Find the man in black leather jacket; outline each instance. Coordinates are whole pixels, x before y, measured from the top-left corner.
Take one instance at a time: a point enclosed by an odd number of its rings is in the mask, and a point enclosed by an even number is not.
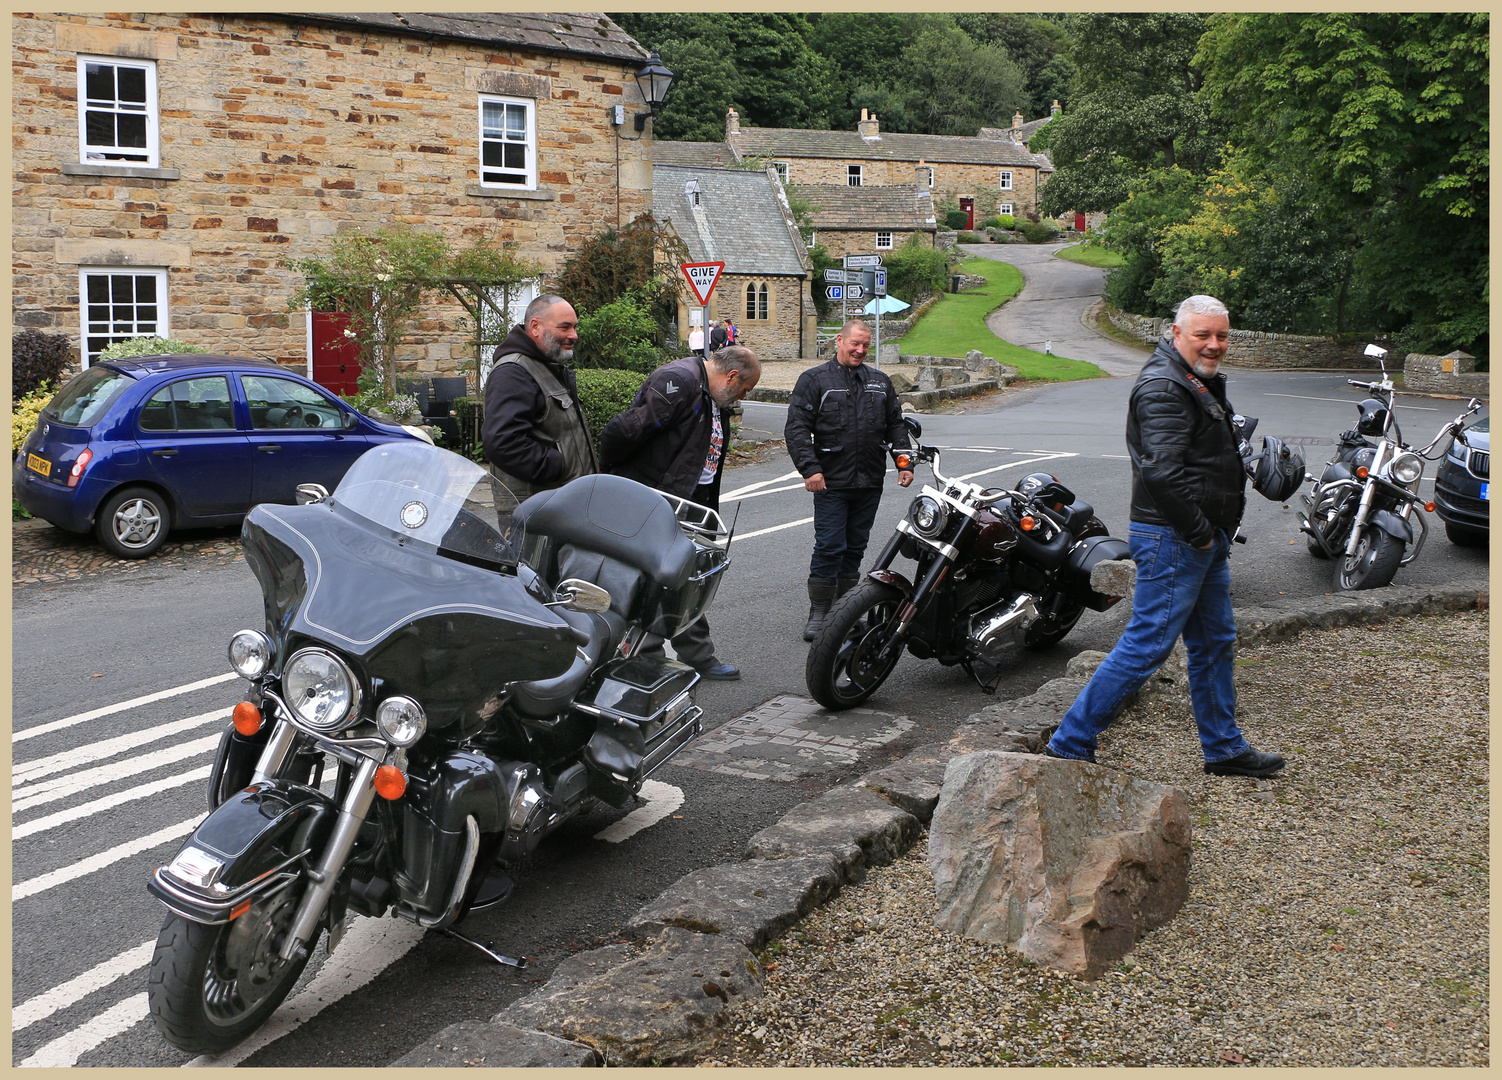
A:
[[[868,325],[860,319],[850,319],[835,338],[836,358],[801,373],[791,396],[785,430],[786,447],[808,490],[814,494],[815,545],[807,586],[811,607],[803,638],[811,642],[835,598],[857,585],[861,563],[879,503],[889,448],[910,446],[894,386],[884,372],[863,364],[872,338]],[[914,480],[912,470],[899,470],[898,483],[905,488]]]
[[[1236,634],[1230,598],[1229,548],[1244,510],[1246,473],[1220,368],[1229,340],[1229,314],[1218,299],[1200,294],[1180,303],[1170,336],[1165,336],[1141,372],[1130,396],[1127,434],[1133,477],[1129,549],[1138,569],[1131,617],[1120,638],[1066,714],[1046,749],[1049,756],[1094,762],[1098,735],[1113,721],[1122,702],[1166,660],[1181,634],[1185,640],[1191,698],[1207,774],[1264,777],[1284,768],[1282,756],[1256,750],[1246,742],[1236,723],[1233,669]]]
[[[754,388],[760,376],[760,363],[752,349],[728,346],[703,359],[695,354],[660,366],[645,381],[629,409],[609,420],[602,434],[600,460],[603,469],[717,510],[732,407]],[[732,680],[741,677],[737,666],[717,660],[705,616],[671,640],[678,658],[696,668],[707,679]],[[644,645],[644,651],[660,647],[660,640],[653,638]]]

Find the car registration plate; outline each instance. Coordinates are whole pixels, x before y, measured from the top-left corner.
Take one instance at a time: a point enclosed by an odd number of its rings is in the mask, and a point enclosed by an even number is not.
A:
[[[50,476],[51,462],[35,454],[29,454],[27,460],[27,467],[32,470],[44,476]]]
[[[1485,501],[1489,501],[1489,483],[1483,482],[1480,487],[1480,498]]]

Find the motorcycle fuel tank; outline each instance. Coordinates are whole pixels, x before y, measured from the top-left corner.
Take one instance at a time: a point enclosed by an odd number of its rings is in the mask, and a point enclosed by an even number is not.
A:
[[[967,553],[970,557],[986,560],[994,560],[1004,557],[1016,544],[1016,530],[995,508],[982,508],[978,513],[976,521],[977,527]]]

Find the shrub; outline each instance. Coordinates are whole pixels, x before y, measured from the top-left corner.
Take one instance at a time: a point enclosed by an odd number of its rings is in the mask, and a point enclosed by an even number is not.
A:
[[[963,229],[970,223],[970,215],[962,210],[955,210],[947,213],[945,217],[945,223],[947,228],[952,229]]]
[[[177,339],[159,337],[154,335],[134,338],[112,344],[100,353],[98,360],[111,360],[145,356],[187,353],[204,353],[204,349]]]
[[[72,348],[68,335],[43,333],[35,329],[27,329],[13,336],[12,355],[13,379],[13,402],[35,392],[43,384],[57,385],[61,382],[64,372],[72,362]]]
[[[1029,222],[1024,223],[1021,228],[1024,236],[1029,243],[1043,243],[1056,239],[1060,234],[1056,226],[1048,222]]]
[[[961,231],[957,234],[956,243],[980,243],[985,242],[985,238],[970,231]]]
[[[1013,215],[1007,214],[1005,215],[998,215],[997,220],[997,227],[1008,230],[1016,228],[1016,220]]]
[[[983,223],[983,227],[987,229],[999,228],[1002,227],[1002,218],[998,215],[988,219]]]
[[[644,380],[643,375],[639,372],[605,368],[591,368],[576,371],[580,403],[583,409],[597,450],[602,433],[610,419],[629,408]]]
[[[644,373],[649,372],[666,360],[656,341],[660,332],[658,322],[640,293],[628,292],[618,298],[579,317],[579,339],[575,353],[575,367],[582,369],[613,369]]]
[[[914,305],[927,295],[945,292],[948,282],[948,257],[945,251],[923,245],[915,233],[908,241],[885,257],[884,262],[887,272],[889,293]]]
[[[1004,229],[992,229],[989,234],[992,242],[1003,244],[1012,243],[1013,239],[1012,234]]]
[[[20,453],[23,444],[34,428],[43,409],[55,394],[50,384],[44,381],[37,387],[14,402],[12,422],[12,434],[13,438],[12,457]]]

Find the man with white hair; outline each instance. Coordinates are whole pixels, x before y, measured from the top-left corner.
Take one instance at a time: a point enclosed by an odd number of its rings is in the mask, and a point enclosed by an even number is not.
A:
[[[1137,571],[1131,618],[1117,643],[1069,709],[1045,750],[1048,756],[1094,762],[1098,735],[1113,721],[1120,706],[1166,660],[1181,634],[1186,646],[1190,694],[1207,774],[1262,777],[1278,773],[1286,764],[1279,754],[1257,751],[1246,742],[1236,722],[1233,671],[1236,634],[1230,597],[1229,548],[1244,511],[1246,473],[1220,367],[1229,343],[1229,312],[1217,298],[1196,294],[1178,305],[1170,337],[1166,334],[1142,370],[1130,396],[1127,433],[1133,475],[1129,543]]]

